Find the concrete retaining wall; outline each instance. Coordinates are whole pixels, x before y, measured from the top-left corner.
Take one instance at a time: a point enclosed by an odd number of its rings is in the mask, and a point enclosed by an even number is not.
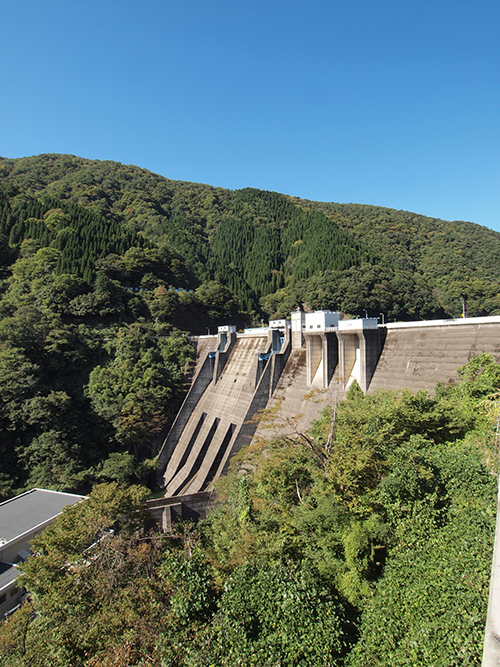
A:
[[[198,342],[196,365],[195,374],[190,389],[166,438],[159,453],[157,462],[158,470],[163,470],[170,459],[179,439],[187,424],[198,402],[212,380],[214,371],[214,359],[208,356],[210,352],[214,352],[217,344],[217,337],[214,336],[209,339],[205,336],[203,341]]]
[[[214,471],[214,466],[223,469],[235,444],[239,430],[247,418],[249,407],[256,398],[256,391],[261,383],[263,377],[269,375],[268,362],[263,366],[259,359],[259,353],[265,353],[269,346],[267,331],[262,335],[240,337],[235,340],[224,367],[217,380],[210,383],[194,407],[189,418],[180,435],[176,431],[172,436],[172,443],[168,443],[169,458],[162,459],[160,470],[162,481],[168,495],[176,495],[201,491]],[[264,403],[269,396],[269,382]],[[266,392],[263,385],[261,391]]]

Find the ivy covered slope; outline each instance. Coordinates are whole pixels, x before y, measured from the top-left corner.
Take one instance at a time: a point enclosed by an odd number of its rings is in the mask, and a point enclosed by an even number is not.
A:
[[[469,315],[500,314],[500,237],[497,233],[467,222],[447,222],[402,211],[366,206],[319,203],[252,189],[233,191],[202,185],[169,180],[142,169],[113,162],[99,162],[66,155],[43,155],[19,160],[0,159],[0,185],[4,193],[1,232],[15,247],[22,239],[33,236],[64,251],[57,270],[71,270],[90,282],[94,277],[93,261],[111,252],[121,254],[130,246],[166,248],[186,269],[183,282],[176,275],[174,287],[196,287],[208,280],[216,280],[232,291],[238,301],[240,311],[259,320],[262,315],[285,315],[300,302],[312,308],[331,308],[355,315],[365,311],[378,316],[382,311],[389,320],[461,315],[463,298]],[[34,222],[48,213],[29,209],[29,199],[61,209],[72,220],[51,220],[48,231]],[[85,239],[84,229],[92,229]]]

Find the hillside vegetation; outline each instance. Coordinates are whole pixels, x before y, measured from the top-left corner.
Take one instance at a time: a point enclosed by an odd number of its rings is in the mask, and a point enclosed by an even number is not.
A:
[[[0,629],[0,664],[4,667],[141,667],[194,667],[247,665],[257,667],[370,667],[390,664],[397,667],[480,666],[495,523],[497,484],[494,424],[498,414],[500,366],[484,354],[460,370],[457,385],[436,388],[435,395],[385,392],[364,396],[356,384],[336,410],[328,406],[309,432],[255,443],[240,452],[229,475],[220,480],[217,508],[199,525],[178,524],[172,536],[146,532],[142,509],[147,490],[136,486],[121,489],[116,483],[96,486],[87,501],[71,507],[33,543],[36,554],[23,565],[23,582],[31,592],[30,600]],[[271,409],[262,419],[273,420],[276,416]]]
[[[365,396],[355,383],[339,406],[327,406],[308,433],[253,442],[234,459],[231,473],[219,481],[217,508],[199,526],[181,525],[172,537],[146,532],[142,506],[155,481],[155,455],[185,395],[195,351],[187,333],[214,332],[219,324],[256,324],[269,315],[288,315],[297,305],[396,319],[460,316],[464,300],[469,315],[500,314],[500,235],[471,223],[443,221],[377,207],[314,202],[250,188],[238,191],[173,181],[136,167],[63,155],[0,160],[0,501],[32,487],[91,493],[88,501],[72,507],[33,543],[36,554],[23,565],[24,581],[32,597],[0,630],[1,667],[95,667],[245,665],[336,667],[480,665],[494,529],[498,443],[500,368],[487,354],[474,358],[460,372],[457,384],[436,387],[435,393],[381,392]],[[261,416],[279,433],[278,405]]]
[[[406,212],[370,206],[313,202],[249,188],[238,191],[170,180],[139,168],[118,163],[93,161],[66,155],[43,155],[19,159],[0,159],[0,186],[4,192],[0,232],[15,249],[27,237],[63,250],[57,270],[74,272],[89,282],[95,278],[94,260],[110,253],[122,254],[130,247],[164,248],[184,267],[183,276],[170,276],[163,281],[176,283],[174,287],[196,287],[208,280],[217,280],[233,292],[241,312],[259,319],[262,313],[284,315],[300,303],[312,308],[331,308],[355,315],[367,311],[369,315],[402,319],[461,315],[463,298],[469,315],[500,314],[500,234],[471,223],[442,221]],[[64,215],[43,224],[37,223],[51,209],[61,209]]]

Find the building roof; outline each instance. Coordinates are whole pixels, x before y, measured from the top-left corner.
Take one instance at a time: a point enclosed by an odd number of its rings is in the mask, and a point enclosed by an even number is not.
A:
[[[40,489],[33,489],[0,504],[0,548],[6,544],[24,535],[33,531],[39,526],[43,526],[60,514],[65,506],[77,503],[84,499],[84,496]]]

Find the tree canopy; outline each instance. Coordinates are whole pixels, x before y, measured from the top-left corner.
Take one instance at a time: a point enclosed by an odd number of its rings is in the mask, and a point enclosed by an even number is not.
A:
[[[32,239],[41,247],[49,246],[59,250],[57,272],[74,274],[88,282],[95,280],[97,260],[111,269],[114,261],[114,280],[123,280],[130,286],[159,280],[176,288],[194,289],[207,280],[217,280],[232,292],[246,318],[265,312],[287,314],[293,302],[352,313],[368,311],[370,315],[396,319],[461,316],[464,303],[468,315],[500,314],[499,287],[500,236],[495,232],[463,220],[449,222],[404,211],[365,205],[314,202],[251,188],[234,191],[198,184],[170,180],[136,167],[63,155],[43,155],[13,160],[0,158],[0,270],[6,271],[25,240]],[[142,266],[134,268],[128,260],[110,261],[107,256],[124,256],[131,248],[143,250]]]
[[[136,484],[152,485],[155,454],[181,403],[192,368],[194,349],[187,332],[201,333],[220,324],[251,324],[268,315],[286,316],[299,305],[397,319],[461,315],[500,314],[500,236],[470,223],[443,221],[377,207],[312,202],[249,188],[237,191],[169,180],[135,167],[57,155],[0,161],[0,501],[33,486],[91,494],[89,500],[63,514],[34,544],[37,555],[24,567],[31,600],[0,629],[0,665],[61,667],[255,665],[478,665],[491,557],[496,489],[495,427],[499,418],[500,366],[483,354],[461,369],[456,386],[437,386],[435,393],[383,392],[365,396],[355,385],[337,409],[329,406],[301,437],[278,437],[243,449],[218,488],[218,502],[208,519],[197,526],[180,525],[171,537],[148,532],[141,510],[146,491]]]
[[[457,385],[438,386],[434,395],[384,392],[366,396],[355,390],[333,412],[328,405],[308,433],[259,442],[241,450],[229,475],[219,480],[218,501],[206,520],[195,526],[179,523],[170,536],[148,531],[143,502],[148,490],[138,486],[122,487],[115,482],[96,486],[86,501],[70,507],[32,544],[35,555],[24,564],[22,582],[31,593],[23,608],[0,628],[0,653],[4,667],[50,665],[61,667],[164,665],[194,667],[218,665],[366,667],[373,665],[480,665],[495,524],[497,455],[495,446],[500,366],[483,354],[461,369]]]

